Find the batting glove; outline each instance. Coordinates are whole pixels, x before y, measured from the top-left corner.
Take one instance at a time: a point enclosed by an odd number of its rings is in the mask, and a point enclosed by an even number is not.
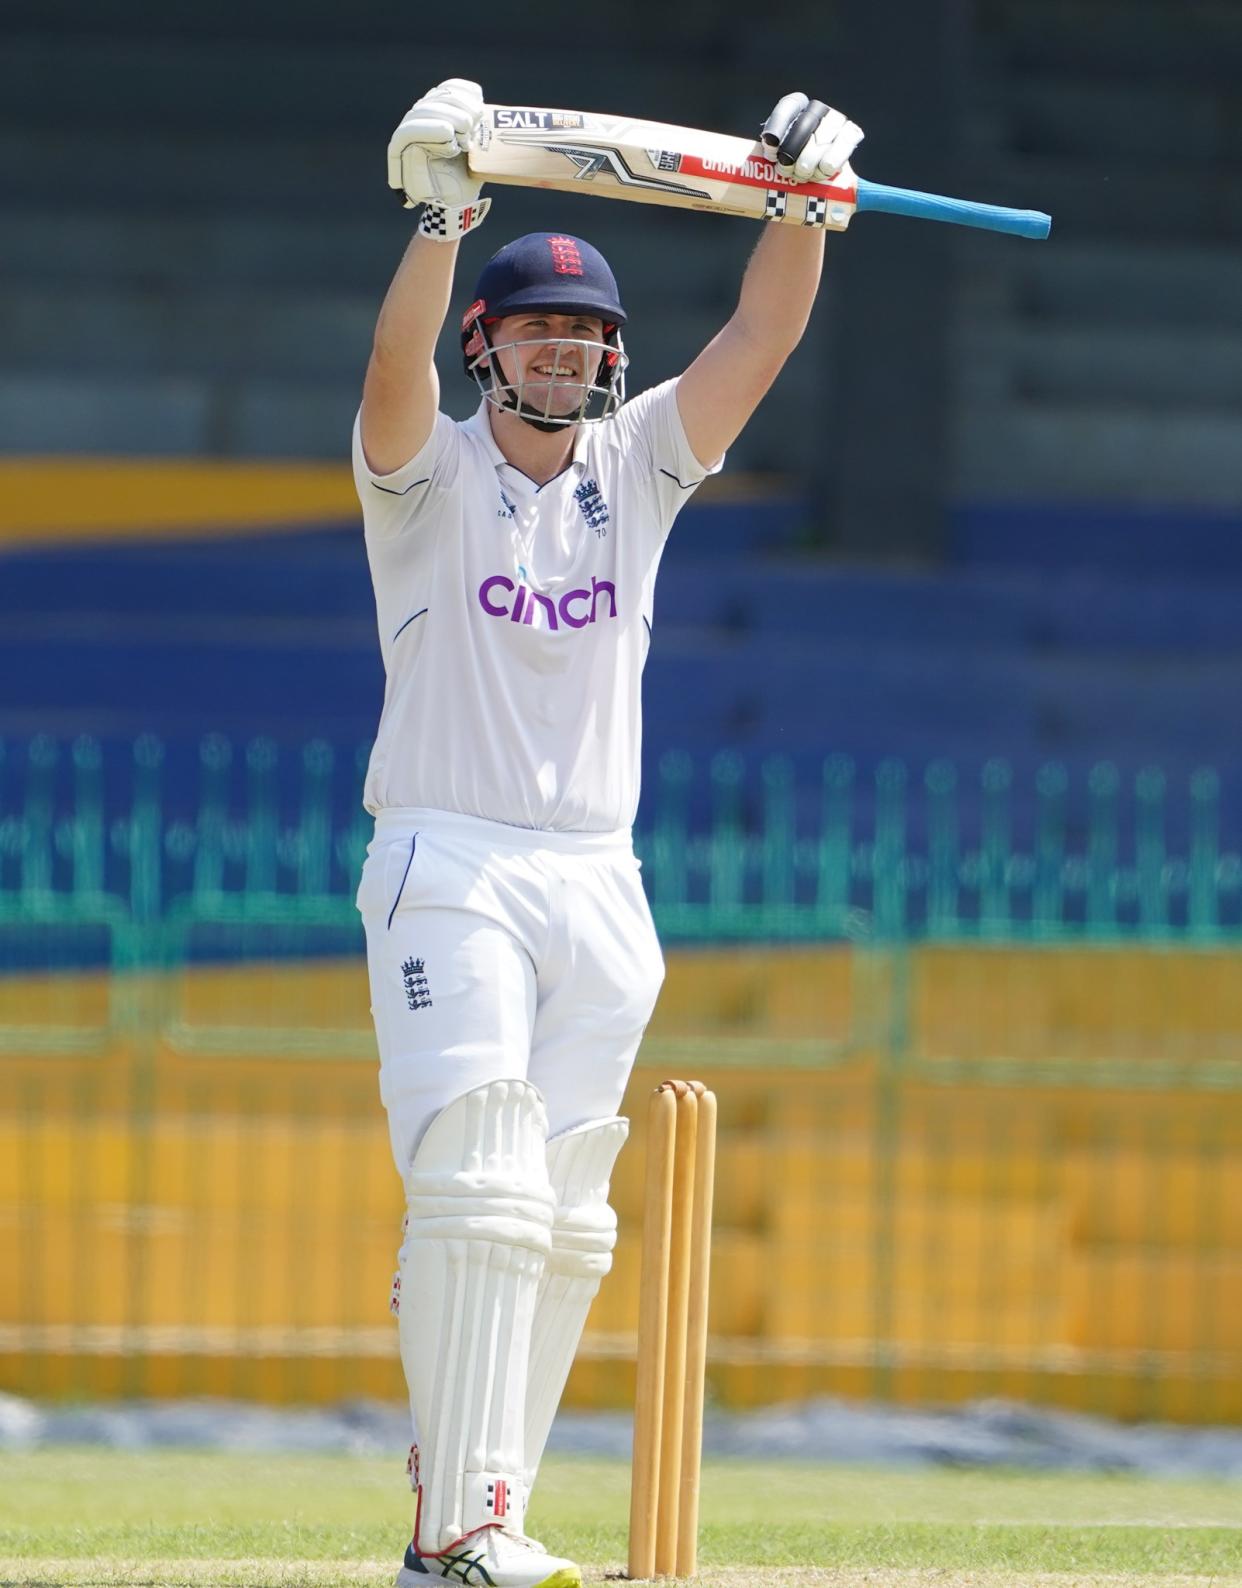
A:
[[[437,240],[452,241],[481,223],[490,205],[490,199],[480,199],[481,181],[469,172],[466,153],[472,133],[483,116],[484,106],[480,85],[468,80],[450,79],[429,91],[408,112],[392,136],[387,151],[388,185],[402,194],[405,207],[425,206],[418,230]]]
[[[842,171],[865,134],[839,111],[801,93],[785,95],[777,104],[762,128],[761,141],[783,178],[795,182],[830,182]]]

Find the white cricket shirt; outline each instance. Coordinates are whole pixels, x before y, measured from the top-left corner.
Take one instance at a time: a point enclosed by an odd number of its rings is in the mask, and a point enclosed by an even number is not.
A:
[[[393,807],[436,808],[538,830],[601,832],[631,827],[638,803],[641,741],[641,676],[650,642],[655,578],[664,543],[677,512],[707,474],[688,447],[671,380],[625,403],[614,416],[580,426],[570,465],[541,487],[506,461],[492,435],[485,404],[465,423],[440,415],[421,453],[390,475],[374,475],[366,465],[356,419],[352,452],[387,678],[383,709],[365,783],[364,804],[371,813]]]

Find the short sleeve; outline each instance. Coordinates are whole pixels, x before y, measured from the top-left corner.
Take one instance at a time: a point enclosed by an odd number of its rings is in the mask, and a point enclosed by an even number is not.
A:
[[[695,456],[686,437],[676,399],[677,379],[671,379],[646,391],[622,406],[613,422],[618,426],[623,445],[634,453],[636,460],[649,476],[662,536],[667,534],[678,513],[704,479],[719,472],[724,462],[723,456],[706,469]]]
[[[438,497],[455,483],[460,460],[460,436],[457,424],[442,412],[438,413],[431,435],[418,454],[390,474],[376,474],[370,469],[362,449],[360,409],[353,424],[352,457],[355,485],[362,508],[365,534],[369,537],[387,538],[419,527],[438,511]]]

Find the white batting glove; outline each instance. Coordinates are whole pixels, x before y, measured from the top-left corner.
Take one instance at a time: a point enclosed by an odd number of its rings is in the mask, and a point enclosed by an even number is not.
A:
[[[793,182],[829,182],[840,173],[863,138],[863,131],[842,113],[801,93],[785,95],[777,104],[762,129],[761,141],[783,177]]]
[[[403,194],[405,207],[426,206],[419,230],[440,240],[453,240],[480,223],[490,206],[490,199],[479,199],[482,181],[469,172],[466,153],[471,135],[483,116],[484,104],[480,85],[469,80],[451,79],[432,89],[413,105],[392,136],[387,151],[388,185]]]

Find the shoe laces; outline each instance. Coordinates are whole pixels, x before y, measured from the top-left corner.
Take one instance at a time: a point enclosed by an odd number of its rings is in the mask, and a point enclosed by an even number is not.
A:
[[[507,1529],[503,1529],[505,1539],[534,1552],[546,1555],[548,1552],[546,1546],[538,1540],[532,1538],[524,1533],[517,1532]]]

